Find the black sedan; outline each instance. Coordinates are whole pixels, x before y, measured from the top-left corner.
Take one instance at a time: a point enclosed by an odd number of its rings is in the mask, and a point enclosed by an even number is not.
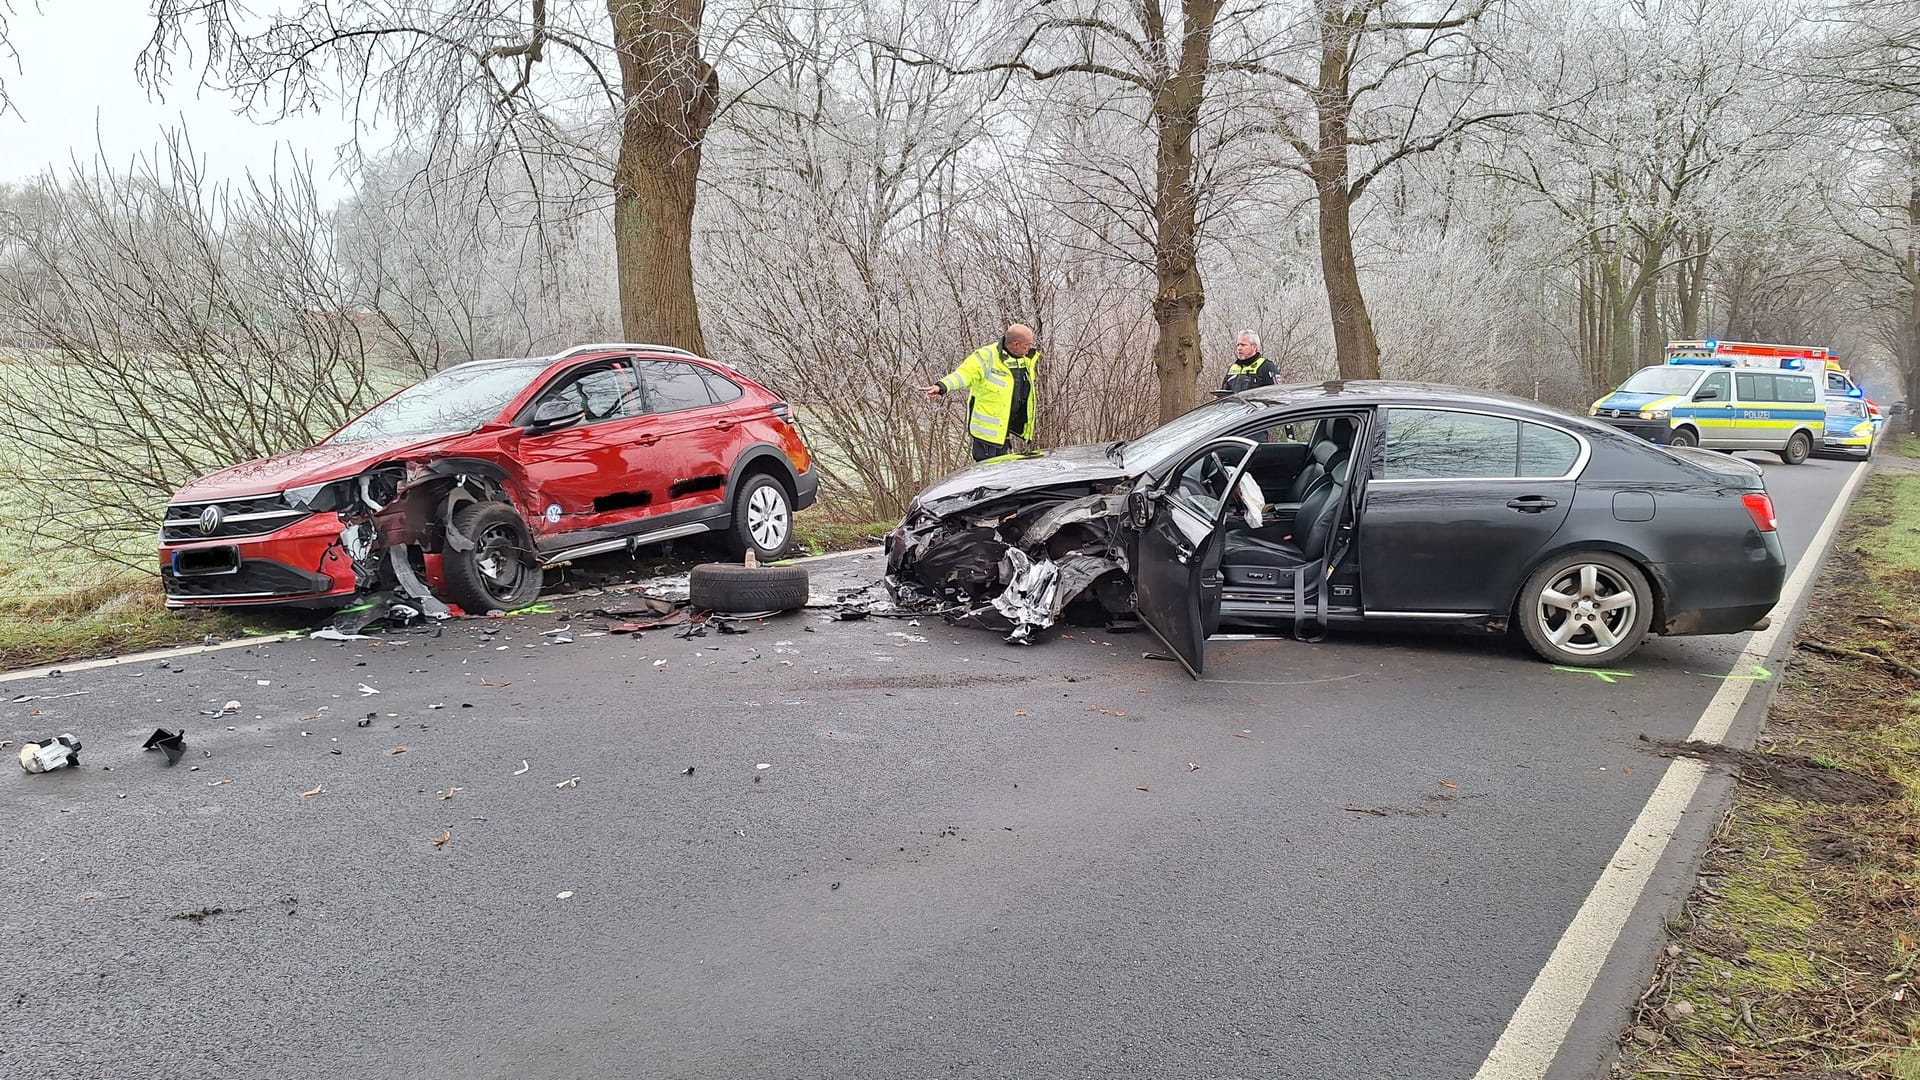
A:
[[[1778,599],[1787,567],[1759,467],[1718,453],[1656,447],[1600,424],[1521,399],[1446,386],[1376,382],[1331,382],[1257,389],[1207,403],[1134,440],[1001,459],[955,473],[920,494],[887,542],[889,588],[900,603],[1008,631],[1010,641],[1028,642],[1056,621],[1136,614],[1196,676],[1204,666],[1204,639],[1223,624],[1292,625],[1295,635],[1312,641],[1330,625],[1398,622],[1519,631],[1539,657],[1560,665],[1603,666],[1633,653],[1647,634],[1720,634],[1757,628]]]

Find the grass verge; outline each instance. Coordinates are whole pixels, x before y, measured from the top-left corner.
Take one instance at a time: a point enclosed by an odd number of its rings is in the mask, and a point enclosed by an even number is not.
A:
[[[871,546],[878,543],[878,539],[897,525],[897,521],[864,521],[814,517],[809,520],[796,517],[794,526],[795,546],[811,556]]]
[[[125,583],[78,589],[66,594],[29,601],[15,601],[0,608],[0,671],[77,661],[147,649],[201,643],[210,634],[221,639],[291,628],[254,617],[214,611],[168,611],[157,580],[130,585]]]
[[[1887,470],[1867,480],[1819,582],[1755,755],[1722,750],[1739,768],[1741,781],[1682,914],[1669,925],[1670,944],[1623,1038],[1614,1074],[1639,1078],[1802,1078],[1806,1080],[1920,1080],[1920,762],[1920,546],[1920,472]]]
[[[0,671],[71,662],[147,649],[201,643],[209,634],[225,639],[252,634],[273,633],[313,625],[320,617],[311,612],[263,610],[225,611],[167,609],[157,580],[120,578],[103,584],[0,599]],[[581,588],[634,580],[658,573],[683,572],[691,562],[724,557],[694,546],[683,552],[636,560],[617,555],[548,573],[548,588],[559,595]],[[866,547],[896,523],[830,519],[812,514],[795,519],[795,554],[815,555]]]

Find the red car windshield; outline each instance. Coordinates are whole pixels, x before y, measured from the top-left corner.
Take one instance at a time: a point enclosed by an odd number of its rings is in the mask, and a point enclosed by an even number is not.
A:
[[[495,418],[552,361],[541,359],[490,361],[455,366],[402,391],[352,421],[326,440],[329,445],[387,438],[463,433]]]

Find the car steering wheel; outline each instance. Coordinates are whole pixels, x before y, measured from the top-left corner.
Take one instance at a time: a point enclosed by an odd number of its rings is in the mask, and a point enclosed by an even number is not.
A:
[[[1211,451],[1201,463],[1201,481],[1206,488],[1208,495],[1223,500],[1227,497],[1229,473],[1217,451]]]

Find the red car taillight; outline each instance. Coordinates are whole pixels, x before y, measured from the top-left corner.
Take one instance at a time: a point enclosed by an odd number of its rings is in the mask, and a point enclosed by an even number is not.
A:
[[[769,406],[769,410],[776,418],[790,426],[795,426],[790,404],[784,401],[776,401]]]
[[[1757,528],[1762,532],[1774,532],[1777,527],[1777,520],[1774,506],[1769,495],[1763,492],[1750,492],[1742,496],[1743,504],[1751,516]]]

